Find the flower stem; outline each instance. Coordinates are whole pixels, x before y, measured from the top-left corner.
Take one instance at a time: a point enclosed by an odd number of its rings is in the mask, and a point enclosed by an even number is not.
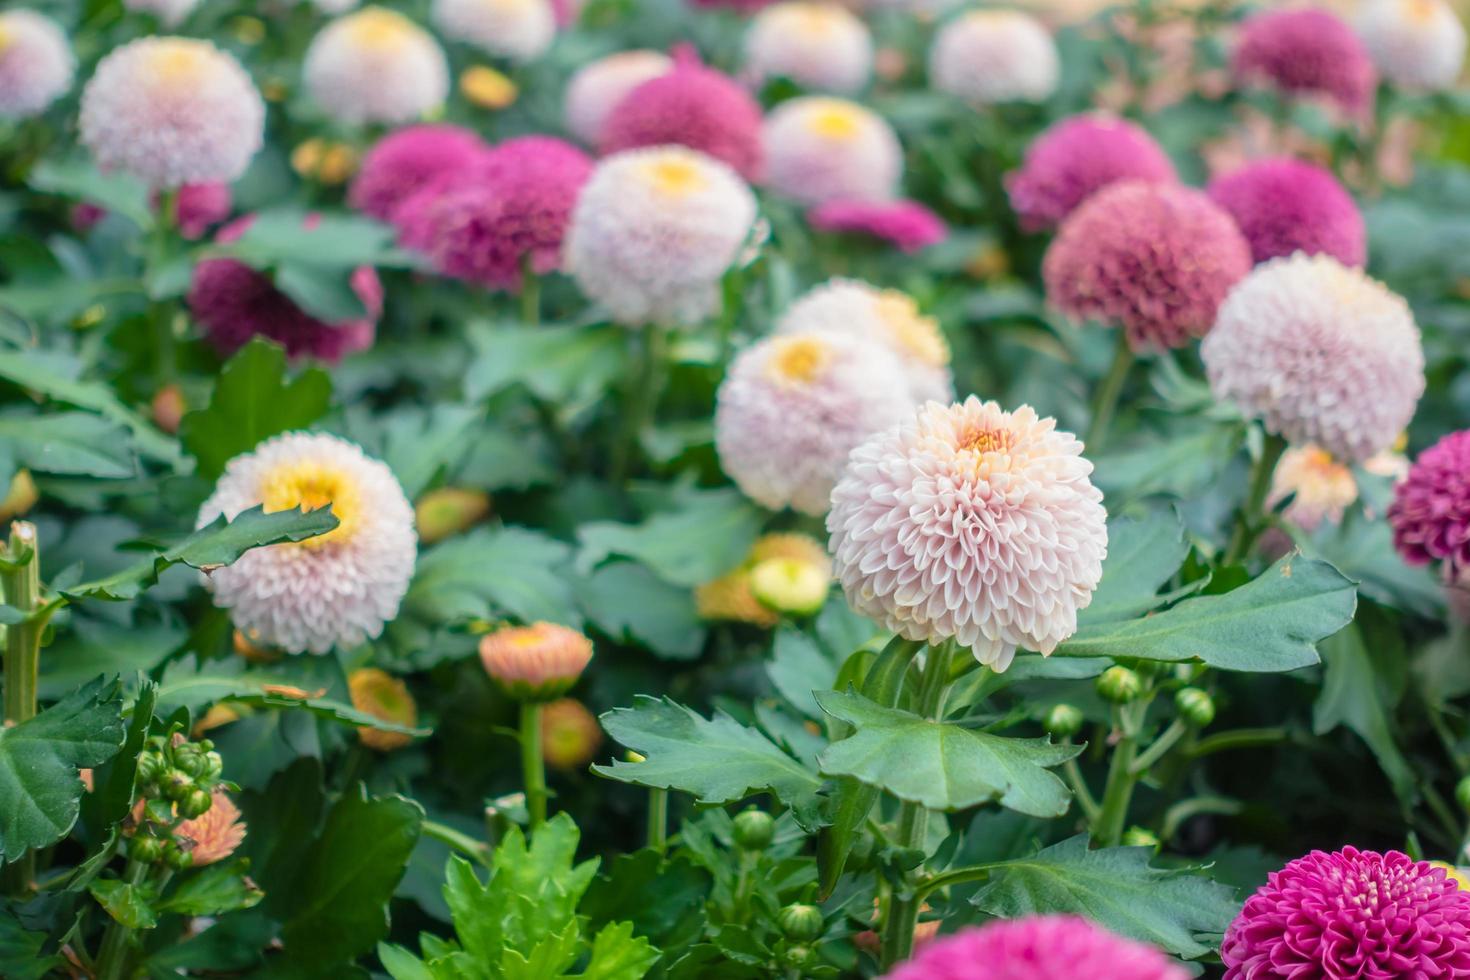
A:
[[[1093,453],[1102,447],[1117,408],[1120,397],[1135,359],[1125,333],[1120,329],[1113,360],[1108,371],[1099,384],[1094,394],[1091,417],[1085,440],[1085,447]]]
[[[532,267],[531,256],[527,254],[521,258],[521,278],[520,305],[522,321],[528,325],[539,325],[541,321],[541,280]]]
[[[128,969],[132,954],[130,939],[133,930],[115,919],[110,921],[97,957],[98,969],[97,980],[123,980],[130,975]],[[130,858],[124,873],[124,880],[130,885],[137,886],[143,882],[149,872],[149,865]]]
[[[520,743],[525,795],[530,827],[533,831],[545,821],[547,813],[547,791],[541,745],[541,705],[536,702],[523,702],[521,706],[520,723]]]
[[[660,377],[667,340],[667,330],[660,325],[650,324],[643,329],[638,369],[631,378],[625,401],[621,431],[615,447],[610,472],[610,482],[619,487],[625,486],[630,473],[633,456],[638,446],[642,432],[653,416],[661,388]]]
[[[653,787],[649,792],[649,805],[647,821],[647,846],[661,853],[666,849],[667,840],[668,790]]]
[[[12,523],[8,544],[0,545],[0,596],[6,604],[26,616],[25,621],[5,627],[4,682],[4,724],[21,724],[37,714],[37,682],[41,641],[47,617],[37,611],[40,601],[38,541],[35,525],[24,521]],[[5,867],[3,875],[4,891],[13,894],[27,893],[34,885],[36,858],[35,851],[28,851]]]
[[[1100,812],[1093,824],[1093,840],[1101,846],[1116,846],[1121,840],[1133,792],[1140,775],[1134,769],[1138,754],[1138,736],[1143,714],[1147,711],[1147,701],[1139,701],[1117,707],[1116,714],[1121,736],[1113,751]]]
[[[430,820],[424,820],[421,825],[424,836],[438,841],[473,858],[482,864],[488,864],[490,849],[487,844],[453,828]]]
[[[1141,776],[1167,753],[1187,732],[1187,727],[1180,719],[1175,719],[1167,729],[1141,754],[1133,762],[1130,768],[1131,775]]]
[[[1263,528],[1261,521],[1276,465],[1286,448],[1286,441],[1279,436],[1267,434],[1261,454],[1254,464],[1247,498],[1238,517],[1232,537],[1222,562],[1226,566],[1236,564],[1245,558]]]

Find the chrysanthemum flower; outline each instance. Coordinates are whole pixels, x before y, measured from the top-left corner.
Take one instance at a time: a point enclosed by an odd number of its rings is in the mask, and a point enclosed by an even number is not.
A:
[[[225,356],[259,335],[280,343],[291,357],[311,357],[332,363],[349,353],[370,347],[375,336],[376,322],[382,308],[383,292],[380,280],[372,267],[360,267],[351,276],[351,286],[367,312],[361,320],[327,324],[303,310],[263,273],[233,258],[210,258],[196,263],[187,299],[191,314],[203,327],[207,338]],[[218,244],[228,244],[242,237],[254,219],[249,215],[224,227],[215,238]]]
[[[886,975],[886,980],[1083,980],[1186,980],[1188,973],[1155,948],[1116,935],[1079,916],[1049,915],[997,921],[981,927],[970,927],[929,942],[915,956]]]
[[[1226,980],[1246,980],[1257,977],[1351,977],[1366,980],[1393,980],[1407,976],[1447,977],[1470,974],[1470,893],[1465,892],[1441,870],[1392,850],[1384,854],[1347,847],[1335,853],[1313,852],[1270,874],[1267,882],[1254,893],[1227,931],[1221,948]]]
[[[776,626],[780,619],[778,611],[760,600],[753,591],[751,575],[755,568],[774,562],[797,566],[824,580],[829,588],[832,576],[830,559],[822,543],[806,535],[791,533],[766,534],[758,539],[743,562],[725,575],[699,586],[695,592],[696,608],[701,619],[740,622],[767,628]]]
[[[124,0],[123,6],[131,11],[154,15],[163,26],[171,28],[182,22],[199,5],[199,0]]]
[[[233,206],[233,197],[229,184],[213,182],[212,183],[186,184],[179,188],[174,203],[174,219],[182,237],[191,240],[202,238],[211,227],[227,219]]]
[[[1466,30],[1454,10],[1445,0],[1369,0],[1359,7],[1355,22],[1357,31],[1379,71],[1393,84],[1412,91],[1437,91],[1453,88],[1461,74],[1466,48]]]
[[[459,75],[458,90],[471,105],[492,110],[504,109],[515,103],[519,95],[519,86],[505,73],[488,65],[469,66]]]
[[[1419,332],[1407,303],[1380,283],[1330,257],[1297,255],[1261,264],[1230,293],[1201,349],[1212,389],[1217,399],[1234,401],[1248,416],[1261,418],[1267,429],[1294,444],[1315,443],[1345,462],[1359,462],[1392,445],[1410,421],[1425,385],[1424,362]]]
[[[432,21],[446,37],[473,45],[490,54],[517,62],[531,61],[543,54],[551,45],[556,33],[556,19],[550,0],[433,0]]]
[[[303,69],[305,85],[313,99],[333,118],[345,124],[381,123],[394,124],[411,121],[443,105],[449,90],[449,74],[445,54],[432,36],[402,14],[381,7],[371,6],[330,22],[313,39],[306,53]]]
[[[1327,253],[1347,265],[1361,266],[1366,262],[1367,238],[1364,220],[1353,198],[1329,171],[1308,163],[1285,158],[1260,160],[1212,181],[1207,191],[1213,201],[1232,215],[1249,243],[1255,263],[1301,251],[1310,254]]]
[[[929,57],[929,77],[933,87],[977,106],[1009,102],[1041,102],[1053,95],[1060,77],[1060,60],[1054,40],[1045,26],[1028,14],[1015,10],[983,9],[969,11],[945,24],[934,38]]]
[[[562,698],[543,706],[540,721],[543,760],[552,768],[566,771],[582,769],[592,761],[603,741],[603,734],[597,719],[580,701],[570,698]]]
[[[644,83],[668,73],[674,68],[674,60],[659,51],[641,49],[615,52],[587,64],[574,73],[569,81],[564,100],[563,117],[568,131],[584,144],[594,145],[609,113],[631,92]]]
[[[55,22],[36,12],[21,8],[0,13],[0,119],[19,119],[39,114],[70,88],[76,64],[65,34]]]
[[[1332,524],[1340,523],[1346,510],[1358,497],[1358,487],[1351,468],[1334,459],[1328,452],[1311,444],[1287,449],[1281,457],[1273,473],[1271,489],[1267,499],[1267,506],[1273,508],[1288,497],[1293,498],[1284,513],[1286,520],[1308,532],[1315,531],[1324,520]]]
[[[1406,562],[1415,565],[1443,562],[1449,567],[1448,578],[1458,578],[1465,569],[1470,569],[1470,429],[1446,435],[1415,460],[1406,478],[1396,486],[1394,500],[1387,513],[1393,529],[1395,546]]]
[[[679,51],[674,68],[635,87],[608,112],[597,135],[597,147],[602,156],[638,148],[677,145],[688,147],[726,163],[746,180],[757,180],[762,172],[761,109],[749,93],[730,77],[701,64],[691,51]]]
[[[366,155],[349,189],[348,200],[351,206],[380,221],[391,221],[399,205],[412,195],[443,176],[470,171],[481,164],[488,147],[475,133],[461,127],[442,124],[427,124],[404,127],[379,140]]]
[[[479,652],[485,670],[509,696],[522,701],[547,701],[556,699],[574,686],[593,656],[592,642],[580,632],[557,624],[539,622],[529,626],[501,628],[481,638]]]
[[[406,727],[414,727],[417,722],[417,705],[403,680],[375,667],[367,667],[353,671],[348,678],[351,701],[354,708],[378,720]],[[359,726],[358,732],[361,743],[372,749],[384,752],[396,750],[412,743],[413,735],[387,731],[367,726]]]
[[[1008,196],[1023,228],[1037,232],[1056,226],[1089,196],[1113,182],[1130,179],[1159,183],[1175,183],[1177,178],[1172,162],[1147,131],[1130,122],[1096,113],[1068,118],[1048,129],[1028,147],[1021,168],[1007,176]]]
[[[737,259],[756,219],[755,199],[747,186],[724,163],[683,147],[667,146],[626,152],[604,159],[596,166],[575,207],[566,241],[565,264],[584,294],[606,306],[617,321],[629,325],[660,323],[681,325],[697,322],[717,309],[719,280]]]
[[[384,624],[396,615],[413,573],[417,546],[412,508],[393,474],[383,462],[367,457],[357,445],[327,434],[292,432],[269,438],[254,449],[231,460],[198,515],[200,528],[223,514],[228,518],[261,504],[267,512],[330,506],[340,524],[328,533],[296,543],[283,543],[251,550],[232,565],[214,570],[208,577],[216,605],[228,609],[235,627],[287,652],[327,653],[334,645],[350,649],[381,633]]]
[[[1043,272],[1049,302],[1069,316],[1123,327],[1134,350],[1178,348],[1210,330],[1226,293],[1252,268],[1250,249],[1231,217],[1200,192],[1183,186],[1128,181],[1111,184],[1088,199],[1065,220],[1045,256]]]
[[[246,825],[241,819],[241,812],[223,789],[214,789],[210,808],[198,817],[180,822],[173,832],[176,838],[193,843],[189,851],[194,868],[210,865],[231,856],[238,848],[246,835]]]
[[[911,640],[936,643],[952,639],[972,650],[977,659],[999,671],[1008,668],[1018,646],[1049,654],[1076,630],[1078,611],[1090,603],[1107,549],[1106,515],[1080,441],[1025,405],[1011,413],[973,396],[958,405],[927,404],[913,417],[876,435],[854,451],[833,493],[827,524],[836,572],[852,608]]]
[[[1350,114],[1360,114],[1372,106],[1378,75],[1363,43],[1343,19],[1323,8],[1264,11],[1244,20],[1231,60],[1231,71],[1238,83],[1265,85],[1290,96],[1322,97]]]
[[[861,234],[889,243],[903,252],[912,254],[944,241],[948,236],[948,227],[938,215],[920,203],[909,200],[876,202],[839,199],[817,205],[808,211],[807,219],[813,228],[827,232]]]
[[[772,78],[784,77],[806,88],[841,93],[852,93],[866,86],[872,71],[873,53],[872,37],[865,24],[845,7],[821,0],[787,0],[764,9],[753,18],[745,37],[745,67],[752,80],[759,83]]]
[[[1454,882],[1461,891],[1470,891],[1470,874],[1467,874],[1466,870],[1444,861],[1433,860],[1428,862],[1431,867],[1443,870],[1448,880]]]
[[[760,342],[735,359],[718,391],[715,418],[715,441],[721,466],[747,497],[775,511],[788,507],[815,516],[826,512],[832,491],[851,450],[875,433],[895,423],[911,411],[917,400],[886,349],[871,341],[832,332],[785,333]]]
[[[115,49],[103,58],[83,92],[79,124],[81,139],[102,169],[125,171],[154,188],[173,188],[188,183],[231,182],[242,175],[263,141],[264,103],[248,75],[235,59],[206,41],[173,37],[144,37]]]
[[[807,96],[787,100],[772,110],[762,130],[767,162],[766,185],[777,194],[809,206],[836,200],[879,202],[894,198],[903,169],[902,149],[894,131],[883,118],[855,102],[824,96]]]
[[[817,332],[855,337],[883,346],[895,357],[917,400],[950,403],[954,397],[950,347],[936,320],[921,313],[912,297],[895,290],[884,290],[858,280],[835,278],[809,291],[793,303],[777,322],[776,331],[782,334]]]

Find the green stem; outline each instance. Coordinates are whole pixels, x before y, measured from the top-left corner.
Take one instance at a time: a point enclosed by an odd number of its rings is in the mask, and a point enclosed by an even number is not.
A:
[[[35,525],[24,521],[15,521],[11,526],[8,544],[0,548],[0,595],[7,605],[26,615],[25,621],[6,627],[5,634],[4,676],[4,724],[21,724],[37,714],[37,683],[41,641],[47,617],[37,611],[40,601],[38,539]],[[29,850],[4,868],[2,883],[6,892],[13,894],[29,892],[34,885],[36,870],[36,853]]]
[[[424,820],[421,825],[424,836],[438,841],[473,858],[482,864],[488,865],[490,849],[487,844],[449,826],[430,820]]]
[[[1171,840],[1186,821],[1195,816],[1205,814],[1233,815],[1242,811],[1243,805],[1239,801],[1223,797],[1209,796],[1190,799],[1179,802],[1167,810],[1163,819],[1160,837],[1162,841],[1167,842]]]
[[[1201,739],[1187,750],[1188,755],[1195,759],[1218,752],[1241,748],[1249,748],[1275,744],[1285,740],[1288,736],[1287,730],[1280,728],[1256,728],[1254,729],[1237,729],[1216,733]]]
[[[1073,792],[1088,825],[1094,824],[1100,813],[1099,805],[1093,796],[1074,757],[1063,763],[1063,773]]]
[[[114,919],[110,921],[97,957],[98,968],[97,980],[122,980],[130,976],[129,963],[132,957],[131,941],[132,929]],[[124,873],[124,881],[133,886],[140,885],[148,875],[149,865],[130,858]]]
[[[1263,528],[1262,518],[1276,465],[1286,448],[1286,441],[1278,436],[1266,435],[1260,458],[1254,464],[1247,498],[1238,517],[1232,537],[1222,562],[1226,566],[1237,564],[1245,558]]]
[[[541,744],[541,704],[536,702],[525,702],[521,704],[520,723],[520,745],[525,794],[530,827],[533,831],[545,821],[547,813],[547,790]]]
[[[750,902],[753,892],[754,872],[759,859],[759,852],[741,849],[740,854],[740,862],[736,886],[733,897],[733,909],[735,922],[742,924],[749,920]]]
[[[918,898],[922,901],[935,891],[961,884],[986,880],[993,869],[993,865],[980,865],[952,870],[936,876],[921,883],[917,889]]]
[[[625,486],[630,474],[633,457],[638,446],[642,432],[653,416],[660,391],[659,381],[667,340],[667,330],[660,325],[650,324],[643,328],[639,364],[626,395],[621,431],[615,447],[610,470],[610,482],[619,487]]]
[[[1086,448],[1093,453],[1102,447],[1117,408],[1120,397],[1135,359],[1125,332],[1120,330],[1113,360],[1108,371],[1095,391],[1090,422],[1085,441]]]
[[[541,321],[541,284],[539,276],[534,272],[529,254],[521,259],[521,280],[520,303],[522,321],[528,325],[539,325]]]
[[[1116,846],[1121,840],[1132,796],[1138,777],[1132,770],[1138,753],[1137,725],[1133,716],[1133,708],[1146,709],[1146,701],[1119,707],[1117,711],[1122,735],[1113,750],[1099,815],[1093,826],[1093,840],[1101,846]]]
[[[1152,745],[1135,759],[1130,768],[1130,773],[1135,776],[1142,776],[1174,746],[1188,731],[1187,724],[1176,718],[1171,725],[1159,736]]]
[[[667,833],[668,792],[664,789],[652,788],[649,792],[649,804],[647,820],[647,846],[661,853],[666,849]]]

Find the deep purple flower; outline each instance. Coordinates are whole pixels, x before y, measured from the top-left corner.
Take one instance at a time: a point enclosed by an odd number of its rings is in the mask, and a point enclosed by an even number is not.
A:
[[[1263,84],[1287,95],[1323,96],[1351,114],[1361,114],[1373,105],[1378,73],[1362,41],[1348,24],[1327,9],[1312,8],[1270,11],[1256,14],[1243,21],[1231,61],[1231,70],[1238,84]]]
[[[1470,976],[1470,892],[1463,891],[1441,869],[1394,851],[1384,854],[1347,847],[1335,853],[1316,851],[1287,864],[1254,893],[1227,931],[1220,951],[1226,967],[1225,980],[1253,980],[1273,977],[1330,980],[1400,980]]]
[[[1208,189],[1211,199],[1233,216],[1250,245],[1255,263],[1300,252],[1331,255],[1347,265],[1360,267],[1365,264],[1367,247],[1365,221],[1352,197],[1330,172],[1315,165],[1291,159],[1269,159],[1257,161],[1212,181]]]
[[[1393,528],[1395,546],[1407,563],[1422,566],[1433,561],[1447,561],[1452,578],[1470,567],[1470,429],[1448,434],[1418,457],[1404,480],[1398,484],[1387,515]]]
[[[945,240],[949,229],[939,216],[918,202],[906,200],[882,202],[835,200],[814,207],[807,212],[808,222],[819,231],[865,234],[890,243],[905,253],[914,253]]]
[[[370,216],[385,221],[391,220],[396,209],[404,200],[436,178],[473,168],[489,147],[470,130],[450,125],[434,124],[409,126],[394,131],[376,143],[365,157],[348,193],[348,204]]]

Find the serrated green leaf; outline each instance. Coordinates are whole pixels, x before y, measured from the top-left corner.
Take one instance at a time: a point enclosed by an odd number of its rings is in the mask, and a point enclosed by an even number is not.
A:
[[[157,925],[157,917],[152,904],[156,897],[148,887],[127,882],[120,879],[95,879],[87,889],[111,918],[122,925],[132,929],[151,929]]]
[[[421,555],[404,605],[407,612],[439,624],[509,615],[526,622],[544,620],[576,626],[582,623],[567,576],[563,572],[571,554],[569,546],[535,531],[515,527],[481,528],[438,544]]]
[[[247,877],[249,859],[239,859],[226,864],[215,864],[188,875],[171,892],[155,905],[157,912],[168,912],[191,916],[216,915],[238,910],[252,908],[262,900],[265,893]]]
[[[808,717],[819,719],[823,716],[815,698],[815,692],[830,689],[834,684],[840,667],[809,634],[787,626],[778,631],[773,642],[771,659],[766,665],[766,673],[779,692],[796,708]]]
[[[577,531],[582,549],[577,558],[578,571],[589,572],[613,554],[639,561],[671,584],[691,588],[713,580],[743,562],[764,523],[761,513],[734,489],[705,492],[689,499],[680,509],[657,514],[638,525],[609,522],[586,522]]]
[[[467,334],[477,354],[464,375],[465,396],[475,402],[520,383],[540,399],[568,408],[590,402],[601,396],[623,372],[629,332],[617,326],[594,328],[471,324]]]
[[[643,937],[633,935],[633,925],[629,921],[610,924],[594,936],[590,958],[586,968],[578,975],[586,980],[638,980],[646,975],[659,958],[659,952]]]

